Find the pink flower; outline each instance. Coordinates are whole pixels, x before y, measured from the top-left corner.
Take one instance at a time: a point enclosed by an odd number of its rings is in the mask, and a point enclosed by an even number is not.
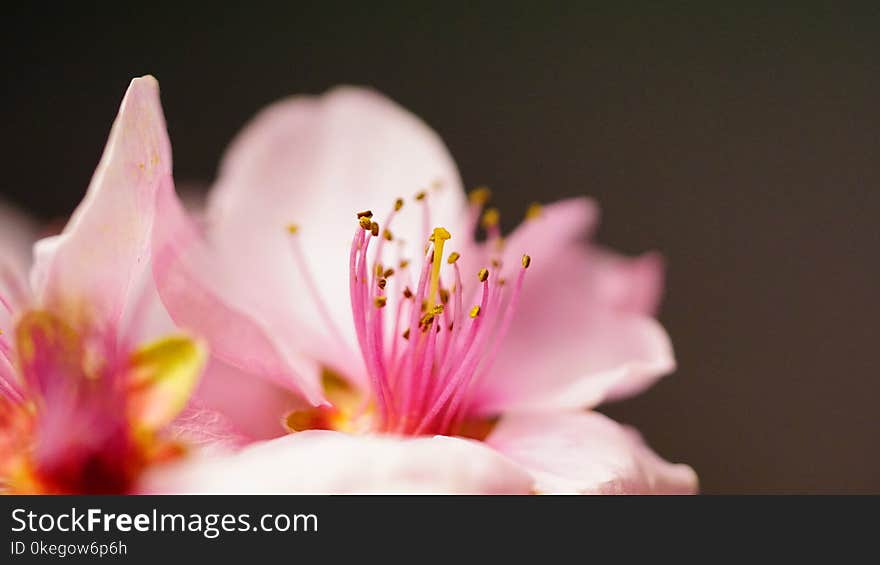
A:
[[[0,489],[13,492],[73,493],[127,492],[134,488],[143,470],[153,463],[172,459],[181,453],[182,444],[165,434],[171,421],[184,408],[206,356],[200,344],[179,334],[137,347],[134,340],[144,331],[146,306],[152,287],[149,266],[152,227],[159,185],[171,186],[171,153],[158,96],[158,85],[151,76],[133,80],[123,101],[103,155],[83,201],[61,234],[36,242],[32,266],[28,250],[36,233],[31,222],[21,219],[9,223],[11,212],[3,212],[0,300],[0,474]]]
[[[598,212],[592,200],[577,198],[530,209],[527,219],[504,239],[496,210],[483,210],[489,193],[481,188],[466,198],[455,165],[437,135],[412,115],[372,91],[343,87],[318,98],[296,97],[265,109],[230,147],[207,207],[205,233],[188,219],[168,183],[160,187],[155,242],[154,274],[161,298],[175,321],[207,338],[215,358],[198,396],[207,406],[221,410],[252,437],[268,439],[236,455],[193,462],[151,479],[156,490],[327,492],[464,492],[687,493],[696,491],[697,479],[690,467],[665,463],[632,431],[589,409],[600,403],[638,393],[675,367],[669,339],[652,315],[660,295],[662,264],[653,253],[629,260],[583,242],[597,226]],[[481,222],[488,239],[479,243],[473,235]]]

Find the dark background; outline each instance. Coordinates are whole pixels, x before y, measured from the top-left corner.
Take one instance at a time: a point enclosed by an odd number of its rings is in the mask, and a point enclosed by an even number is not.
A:
[[[223,148],[243,123],[263,105],[291,93],[318,92],[338,83],[372,84],[421,116],[442,135],[457,160],[467,186],[491,184],[509,229],[529,202],[587,193],[599,199],[605,213],[599,240],[630,253],[656,248],[668,257],[668,290],[661,318],[673,337],[681,369],[644,395],[604,409],[616,418],[637,426],[664,457],[693,464],[707,493],[778,492],[880,492],[880,384],[877,358],[880,279],[878,244],[880,116],[880,11],[794,4],[793,9],[744,7],[694,9],[634,6],[607,11],[576,5],[537,8],[452,6],[419,9],[391,4],[357,8],[341,5],[307,6],[289,2],[271,8],[251,3],[235,14],[216,5],[164,7],[150,3],[133,8],[48,5],[6,13],[2,38],[6,76],[2,97],[2,196],[47,219],[65,216],[80,199],[95,166],[125,87],[132,76],[152,72],[161,82],[178,180],[210,181]]]

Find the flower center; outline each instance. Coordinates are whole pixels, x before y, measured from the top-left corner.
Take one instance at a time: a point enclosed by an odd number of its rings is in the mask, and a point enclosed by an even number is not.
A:
[[[420,264],[403,258],[393,269],[386,264],[387,243],[394,241],[391,229],[395,217],[403,206],[403,200],[397,200],[382,226],[375,221],[371,211],[359,212],[350,250],[349,265],[350,299],[358,344],[369,379],[371,402],[369,408],[363,405],[355,419],[372,409],[369,431],[411,435],[436,434],[467,434],[474,423],[469,417],[474,386],[490,369],[513,316],[530,258],[524,254],[515,280],[510,283],[485,267],[474,273],[461,273],[459,252],[444,252],[454,237],[443,227],[429,229],[426,194],[421,192],[415,199],[424,207],[425,248]],[[325,427],[348,430],[353,427],[333,425],[333,414],[338,414],[338,405],[328,396],[335,406],[318,417],[306,417],[312,425],[304,425],[303,414],[293,414],[285,420],[291,430]],[[501,247],[497,211],[489,210],[483,214],[483,225],[489,238],[487,247],[497,252]],[[485,198],[478,191],[471,199],[472,228],[476,226]],[[498,257],[490,260],[494,272],[502,267]]]
[[[142,470],[148,465],[175,458],[182,454],[183,446],[159,432],[182,407],[201,368],[201,351],[186,337],[169,337],[124,354],[103,346],[86,331],[77,331],[54,313],[40,310],[25,310],[17,316],[14,347],[0,335],[0,490],[23,493],[125,493],[131,489]]]

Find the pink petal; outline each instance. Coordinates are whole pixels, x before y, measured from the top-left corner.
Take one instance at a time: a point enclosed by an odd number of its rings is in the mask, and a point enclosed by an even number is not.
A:
[[[208,459],[187,463],[157,472],[144,483],[146,492],[254,493],[484,493],[529,493],[532,487],[532,480],[528,473],[481,443],[443,436],[404,439],[387,436],[354,436],[326,431],[307,431],[254,445],[231,457]]]
[[[171,439],[181,442],[189,448],[197,450],[200,455],[221,455],[234,452],[251,441],[250,438],[237,429],[222,413],[204,408],[193,403],[179,415],[169,426],[167,432]]]
[[[595,225],[596,211],[588,199],[575,199],[546,206],[540,218],[524,222],[508,239],[505,263],[519,265],[518,256],[527,252],[532,258],[522,294],[512,325],[502,344],[496,363],[476,386],[474,407],[478,412],[489,413],[517,409],[593,407],[602,402],[638,393],[675,368],[674,356],[668,336],[660,325],[642,312],[653,308],[661,281],[660,261],[650,255],[635,260],[625,259],[583,243],[579,239]]]
[[[591,269],[592,283],[598,296],[598,300],[622,311],[652,315],[656,314],[662,296],[664,273],[663,257],[653,251],[634,258],[626,257],[598,247],[591,247],[588,259]]]
[[[487,439],[488,444],[529,470],[536,481],[536,490],[540,493],[601,494],[692,494],[698,491],[698,478],[689,466],[682,464],[670,464],[662,459],[646,445],[638,433],[632,429],[618,424],[603,415],[593,412],[551,415],[547,414],[522,414],[505,416]]]
[[[282,424],[283,416],[292,410],[305,408],[304,401],[288,389],[282,387],[258,375],[245,372],[215,358],[210,361],[203,375],[195,396],[195,401],[204,408],[223,414],[229,423],[248,437],[254,440],[268,439],[278,437],[287,433]]]
[[[155,194],[160,182],[171,176],[171,151],[159,98],[159,85],[153,77],[147,76],[132,80],[123,100],[104,152],[84,199],[61,234],[40,245],[32,278],[37,296],[46,307],[66,309],[69,318],[114,328],[123,314],[132,282],[145,267],[149,258],[149,233],[153,218]]]
[[[258,273],[262,297],[253,297],[249,307],[274,328],[292,324],[309,330],[308,334],[332,337],[333,333],[322,320],[303,278],[304,273],[291,252],[291,236],[285,228],[291,223],[299,225],[297,236],[308,268],[344,346],[318,348],[317,354],[334,361],[347,350],[357,351],[348,294],[348,255],[357,212],[371,208],[381,225],[398,196],[408,200],[390,228],[398,241],[405,241],[403,256],[418,258],[424,245],[421,206],[410,197],[438,182],[438,190],[428,190],[432,225],[444,225],[453,232],[463,219],[464,196],[456,168],[440,138],[416,117],[379,94],[363,88],[337,88],[320,97],[293,97],[266,108],[248,125],[229,148],[208,207],[210,239],[236,267],[226,271],[249,280]],[[359,356],[350,355],[344,369],[360,366]],[[398,255],[392,247],[390,257]]]
[[[208,340],[212,355],[225,362],[246,372],[260,375],[283,387],[301,392],[313,405],[324,402],[318,377],[319,369],[290,350],[299,342],[295,341],[280,342],[277,337],[289,335],[273,329],[229,298],[233,291],[222,284],[229,277],[215,262],[216,256],[206,248],[197,229],[186,214],[170,183],[164,183],[157,197],[158,220],[153,231],[154,242],[153,275],[159,294],[168,312],[177,324]],[[240,295],[258,296],[265,292],[258,278],[250,278]]]

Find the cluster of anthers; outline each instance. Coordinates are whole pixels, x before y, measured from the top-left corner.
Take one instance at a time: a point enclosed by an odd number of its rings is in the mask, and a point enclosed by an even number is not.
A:
[[[369,431],[409,435],[437,434],[466,435],[481,433],[468,418],[469,400],[477,382],[489,371],[512,320],[530,257],[523,254],[515,280],[509,281],[498,275],[502,268],[500,253],[503,246],[497,209],[482,210],[489,196],[488,189],[480,188],[470,194],[469,229],[475,230],[480,217],[487,236],[486,248],[492,250],[489,265],[474,273],[461,273],[459,252],[444,253],[451,235],[443,226],[430,229],[427,194],[421,191],[414,199],[423,206],[424,254],[421,266],[414,270],[407,259],[400,259],[394,269],[386,264],[387,243],[395,240],[390,228],[405,202],[401,199],[396,200],[383,225],[375,222],[371,210],[357,213],[357,226],[352,240],[349,259],[351,304],[357,339],[369,378],[371,401],[345,419],[363,419],[364,412],[370,411]],[[336,417],[326,413],[320,425],[311,417],[309,427],[347,427],[326,424],[339,421],[337,409]],[[286,422],[291,430],[302,429],[302,414],[292,414]],[[529,209],[529,217],[539,211],[536,205]]]

